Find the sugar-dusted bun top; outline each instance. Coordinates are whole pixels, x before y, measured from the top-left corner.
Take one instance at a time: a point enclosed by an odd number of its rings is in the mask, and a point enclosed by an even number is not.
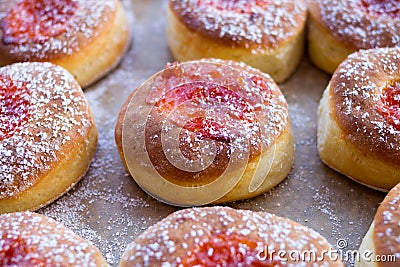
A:
[[[331,107],[333,116],[344,134],[345,138],[359,149],[368,155],[374,156],[400,167],[400,48],[378,48],[380,49],[362,50],[351,55],[338,67],[332,78],[330,85]]]
[[[400,1],[396,0],[389,0],[385,1],[377,0],[310,0],[310,8],[312,16],[319,20],[325,27],[329,29],[334,36],[346,44],[349,48],[356,49],[366,49],[380,47],[392,47],[400,45]]]
[[[290,261],[289,255],[280,254],[280,258],[288,259],[288,263],[278,257],[278,251],[299,253],[313,251],[318,255],[324,250],[328,251],[332,248],[327,241],[317,233],[312,230],[293,221],[264,212],[255,212],[247,210],[237,210],[226,207],[212,207],[210,208],[194,208],[177,211],[148,229],[129,245],[122,257],[121,266],[161,266],[168,263],[173,266],[185,267],[190,266],[217,266],[217,263],[225,262],[229,266],[343,266],[340,260],[333,262],[327,257],[318,262],[312,261],[307,262],[297,261]]]
[[[15,60],[22,61],[41,61],[51,59],[63,55],[69,55],[83,47],[99,34],[108,22],[115,16],[116,4],[116,0],[21,0],[17,1],[0,1],[0,53],[8,55]]]
[[[0,170],[1,174],[0,183],[0,199],[16,196],[36,183],[38,179],[47,173],[65,153],[69,152],[74,142],[87,136],[89,131],[93,124],[89,111],[88,104],[80,87],[71,74],[62,68],[50,63],[17,63],[0,68]]]
[[[271,151],[271,158],[274,158],[275,144],[280,136],[290,131],[287,103],[279,88],[270,76],[243,63],[214,59],[205,59],[189,62],[169,64],[165,69],[149,78],[129,96],[119,114],[115,132],[116,142],[122,157],[137,183],[148,192],[154,196],[169,203],[179,205],[203,205],[218,199],[225,195],[240,180],[247,165],[251,163],[256,166],[261,157]],[[259,177],[256,188],[264,181],[268,173],[268,162],[260,168],[255,167],[249,176]]]
[[[276,1],[268,0],[251,0],[247,1],[243,0],[238,1],[220,0],[216,1],[206,0],[170,0],[170,8],[179,19],[190,29],[203,35],[233,46],[264,50],[273,49],[297,35],[303,28],[306,18],[306,6],[303,0],[298,1],[288,0],[280,0]]]
[[[400,236],[400,229],[399,225],[400,221],[400,183],[390,191],[381,204],[375,216],[374,225],[375,225],[373,234],[375,251],[375,255],[395,255],[396,259],[396,262],[381,262],[379,266],[386,267],[393,267],[398,266],[398,261],[400,260],[400,256],[398,253],[400,250],[400,241],[398,237]]]
[[[90,267],[101,266],[107,266],[98,249],[85,240],[79,237],[71,230],[59,223],[42,215],[30,212],[20,212],[0,215],[0,266],[86,266]]]

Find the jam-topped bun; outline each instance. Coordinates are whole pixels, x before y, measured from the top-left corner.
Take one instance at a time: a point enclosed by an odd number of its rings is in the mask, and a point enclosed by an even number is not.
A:
[[[130,41],[130,30],[129,24],[119,0],[13,0],[0,2],[0,66],[23,61],[48,61],[64,67],[74,76],[82,87],[87,86],[103,76],[117,64],[126,50]]]
[[[71,230],[65,227],[64,225],[42,215],[30,212],[19,212],[0,215],[0,266],[39,266],[94,266],[92,267],[108,266],[100,251],[92,244],[78,236]]]
[[[308,39],[308,43],[309,55],[312,61],[316,66],[329,73],[333,73],[340,63],[350,54],[361,49],[368,49],[382,47],[391,47],[400,46],[400,1],[396,0],[309,0]]]
[[[334,261],[330,259],[329,254],[322,254],[333,250],[332,246],[324,238],[314,231],[293,221],[264,212],[255,212],[247,210],[237,210],[226,207],[212,207],[210,208],[194,208],[177,211],[149,228],[127,247],[121,259],[120,266],[176,266],[180,267],[199,266],[258,266],[262,267],[281,266],[293,267],[298,266],[312,266],[341,267],[345,266],[340,260]],[[309,257],[310,252],[315,253],[315,258]]]
[[[355,261],[355,267],[395,267],[399,266],[400,256],[400,243],[399,238],[400,234],[400,230],[399,226],[400,222],[400,183],[392,189],[385,198],[379,207],[372,223],[361,244],[359,250],[360,254],[365,256],[361,257],[359,262]]]
[[[60,196],[80,180],[87,170],[97,146],[97,130],[89,107],[81,88],[74,78],[64,68],[48,63],[17,63],[0,68],[0,184],[0,213],[37,209],[49,203]]]
[[[153,197],[173,205],[184,206],[201,205],[211,203],[218,203],[253,197],[262,194],[283,180],[289,172],[293,161],[294,149],[286,101],[278,87],[269,76],[242,63],[212,59],[170,64],[162,71],[149,78],[130,95],[120,111],[115,130],[115,139],[122,159],[127,169],[138,184]]]
[[[207,0],[170,0],[167,15],[167,40],[175,60],[184,61],[205,58],[218,58],[244,62],[269,74],[277,82],[281,82],[288,78],[294,71],[303,55],[304,39],[304,32],[306,17],[306,3],[302,0],[282,0],[278,1],[266,0],[233,1],[221,0],[213,1]]]
[[[400,48],[380,48],[368,50],[362,50],[351,55],[341,64],[333,75],[332,79],[321,100],[319,107],[318,130],[318,148],[321,159],[328,165],[345,175],[361,183],[373,188],[387,191],[400,182]]]

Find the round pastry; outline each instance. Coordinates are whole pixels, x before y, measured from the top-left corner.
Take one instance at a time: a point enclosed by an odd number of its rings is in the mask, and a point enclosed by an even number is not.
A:
[[[338,67],[322,97],[319,107],[318,130],[318,149],[321,158],[326,164],[345,175],[361,183],[373,188],[387,191],[400,182],[400,53],[400,48],[379,48],[368,50],[362,50],[351,55]]]
[[[13,0],[13,1],[0,1],[0,66],[23,61],[48,61],[64,67],[74,76],[82,87],[87,86],[103,76],[118,63],[126,50],[130,41],[130,35],[129,24],[119,0]]]
[[[400,220],[400,184],[392,189],[381,204],[370,227],[361,244],[359,250],[360,260],[355,262],[355,267],[395,267],[399,266],[400,256],[400,241],[399,243],[400,230],[399,226]]]
[[[204,0],[170,0],[167,15],[167,40],[175,60],[184,61],[205,58],[218,58],[244,62],[271,75],[276,82],[282,82],[292,74],[303,56],[305,22],[307,13],[304,1],[285,0],[277,1],[264,0],[232,1],[220,0],[216,1]]]
[[[264,212],[255,212],[247,210],[237,210],[226,207],[213,207],[209,208],[194,208],[177,211],[149,228],[127,247],[121,259],[120,266],[176,266],[180,267],[193,266],[263,266],[267,267],[274,266],[344,266],[340,260],[334,261],[329,257],[329,251],[333,251],[332,246],[321,236],[312,230],[293,221]]]
[[[81,88],[74,78],[64,68],[48,63],[17,63],[0,68],[0,197],[0,213],[37,209],[49,203],[63,194],[76,183],[86,173],[97,146],[97,130],[89,107]]]
[[[131,94],[120,111],[115,130],[115,139],[122,159],[127,169],[142,188],[155,198],[173,205],[184,206],[202,205],[210,203],[219,203],[252,197],[262,194],[276,185],[286,177],[293,163],[294,149],[286,100],[273,80],[267,75],[242,63],[212,59],[172,64],[150,78]]]
[[[386,1],[378,0],[309,0],[308,39],[308,44],[309,56],[311,60],[316,66],[329,73],[333,73],[340,63],[350,54],[360,49],[368,49],[382,47],[391,47],[400,46],[400,1],[396,0],[390,0]]]
[[[102,266],[106,267],[108,265],[99,250],[92,244],[76,235],[73,231],[67,228],[63,225],[51,219],[39,214],[28,212],[19,212],[0,215],[0,266]]]

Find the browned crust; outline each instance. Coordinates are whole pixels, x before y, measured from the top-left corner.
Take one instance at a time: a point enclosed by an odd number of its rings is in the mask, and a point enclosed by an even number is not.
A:
[[[343,137],[361,151],[361,152],[388,162],[396,166],[400,166],[400,131],[396,130],[377,110],[377,104],[379,104],[381,91],[386,87],[387,83],[400,78],[400,48],[380,48],[382,49],[365,50],[355,53],[348,57],[337,69],[332,78],[330,85],[330,97],[331,95],[330,107],[333,117],[339,126],[343,133]]]
[[[78,0],[78,9],[68,23],[67,30],[61,34],[54,37],[42,44],[38,44],[33,42],[21,45],[11,44],[6,45],[1,41],[3,37],[3,33],[0,27],[0,62],[43,61],[47,61],[69,55],[91,43],[103,30],[113,18],[115,16],[117,0],[108,0],[96,1]],[[2,1],[0,4],[0,21],[12,7],[9,1]],[[15,4],[19,1],[10,1]],[[91,20],[96,19],[96,21]]]
[[[371,15],[367,11],[363,9],[359,0],[308,0],[308,7],[309,13],[316,22],[326,30],[326,32],[342,42],[345,47],[354,51],[360,49],[368,49],[378,47],[392,47],[400,45],[400,19],[396,19]]]
[[[83,146],[97,147],[97,131],[93,117],[82,90],[80,86],[66,70],[50,63],[17,63],[2,68],[3,73],[14,79],[29,82],[28,79],[35,79],[31,83],[31,90],[37,100],[36,109],[28,122],[23,127],[21,131],[16,133],[12,137],[0,141],[2,157],[8,150],[17,155],[18,146],[22,143],[32,147],[24,147],[25,160],[29,163],[33,160],[34,164],[19,163],[10,168],[7,173],[3,173],[0,182],[0,199],[13,199],[37,183],[59,164],[71,155],[71,151],[75,151]],[[90,158],[94,155],[94,151],[85,151],[86,162],[90,163]],[[1,165],[13,163],[7,162],[11,158],[6,156],[0,160]],[[4,180],[7,174],[14,177],[11,184]],[[79,172],[75,182],[77,182],[83,174]],[[88,145],[88,138],[93,138],[92,143]],[[40,102],[44,99],[49,99],[49,101]],[[25,172],[28,176],[22,177]]]
[[[373,240],[375,248],[375,255],[381,256],[385,255],[387,256],[391,256],[399,253],[400,249],[400,243],[398,239],[400,235],[400,229],[399,225],[400,221],[400,183],[390,191],[381,204],[377,211],[375,217],[375,221],[373,235]],[[397,262],[392,262],[389,261],[385,262],[380,262],[376,265],[383,267],[396,267],[400,264]]]
[[[304,0],[296,1],[289,1],[285,0],[279,2],[271,1],[268,7],[261,12],[248,14],[244,13],[235,15],[231,12],[208,9],[203,6],[198,6],[197,1],[191,0],[170,0],[169,5],[172,12],[188,29],[204,36],[215,42],[233,47],[253,49],[262,51],[279,48],[285,43],[294,38],[302,31],[305,26],[307,12]],[[275,14],[285,14],[279,17]],[[218,11],[216,14],[209,13]]]
[[[124,254],[120,263],[120,267],[131,266],[141,266],[145,264],[149,266],[160,266],[163,262],[175,265],[182,259],[200,242],[208,240],[216,235],[230,233],[241,234],[266,246],[275,250],[276,254],[279,249],[288,252],[294,250],[299,252],[306,251],[316,251],[318,254],[324,250],[328,251],[333,249],[326,240],[314,231],[293,221],[270,214],[266,212],[255,212],[248,210],[237,210],[226,207],[209,207],[205,208],[196,208],[181,210],[172,214],[149,228],[137,238],[134,242],[129,245]],[[327,266],[344,266],[340,260],[335,262],[331,261],[326,257],[323,262]],[[304,266],[315,266],[316,262],[304,262]]]
[[[219,149],[214,160],[210,166],[204,170],[199,172],[190,172],[179,169],[170,162],[166,156],[161,143],[161,127],[163,119],[157,113],[153,113],[146,123],[145,136],[146,151],[153,165],[159,174],[171,182],[183,186],[196,186],[208,184],[221,176],[229,163],[229,152],[230,148],[229,143],[219,142]],[[286,115],[288,110],[286,102],[282,100],[282,95],[277,86],[270,77],[265,75],[259,71],[244,64],[231,61],[210,59],[207,59],[202,62],[222,63],[227,64],[237,69],[241,69],[244,72],[262,77],[271,89],[273,105],[281,105]],[[119,113],[115,129],[115,139],[119,153],[125,167],[127,168],[122,142],[122,132],[124,119],[129,104],[135,96],[136,89],[128,96]],[[186,151],[190,154],[192,150],[191,146],[194,142],[187,142],[185,137],[190,137],[194,135],[188,131],[184,131],[180,139],[179,145],[183,153]],[[258,160],[261,152],[261,146],[250,146],[249,163],[250,163]],[[283,127],[277,130],[277,134],[271,138],[275,141],[287,128]],[[289,124],[287,116],[285,121],[278,123]],[[201,60],[191,62],[195,64],[201,64]],[[144,105],[150,105],[147,103],[141,103]]]
[[[15,245],[26,245],[35,250],[26,249],[27,255],[20,255],[12,260],[20,264],[30,264],[30,258],[44,260],[46,266],[108,266],[108,265],[101,253],[94,245],[75,234],[74,232],[55,220],[49,218],[39,214],[30,212],[19,212],[0,215],[0,222],[2,226],[0,230],[0,238],[13,240],[14,239],[20,240],[23,243]],[[0,243],[0,254],[2,249],[10,249],[6,246],[2,247]],[[6,253],[6,257],[11,255]]]
[[[115,128],[114,136],[116,144],[119,154],[124,166],[128,171],[128,167],[126,163],[125,158],[123,151],[122,137],[123,123],[128,106],[134,96],[136,92],[136,89],[130,93],[127,98],[118,114],[118,115]]]

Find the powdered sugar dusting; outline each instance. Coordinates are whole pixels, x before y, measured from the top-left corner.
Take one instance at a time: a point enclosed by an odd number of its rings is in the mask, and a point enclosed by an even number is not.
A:
[[[267,147],[271,145],[278,136],[286,129],[288,122],[288,113],[286,101],[279,88],[268,75],[261,72],[243,63],[239,63],[215,59],[204,59],[199,62],[179,63],[168,65],[166,69],[159,75],[155,78],[154,82],[151,86],[147,104],[152,104],[162,98],[165,92],[183,84],[195,84],[200,81],[206,84],[223,86],[245,101],[250,113],[256,116],[260,123],[249,122],[242,118],[244,116],[239,114],[239,107],[226,99],[227,107],[223,107],[218,101],[218,97],[211,95],[202,100],[201,96],[197,99],[198,103],[185,110],[185,114],[196,113],[198,109],[204,109],[208,116],[214,116],[233,117],[229,120],[225,120],[228,129],[242,130],[240,136],[251,141],[253,146],[262,141]],[[235,135],[227,129],[226,140]],[[210,105],[209,100],[218,102]],[[260,141],[258,139],[261,131],[262,137]],[[237,118],[243,119],[237,123]],[[242,125],[234,125],[239,122]],[[206,88],[201,89],[205,92]]]
[[[379,47],[391,47],[400,45],[400,18],[389,18],[386,16],[374,16],[368,13],[366,8],[363,7],[360,0],[312,0],[319,6],[321,14],[321,18],[326,27],[331,31],[333,35],[340,39],[344,42],[358,49],[364,48],[363,49]]]
[[[392,161],[396,162],[400,148],[398,145],[400,141],[400,131],[395,128],[385,117],[379,113],[377,108],[381,100],[382,91],[391,81],[399,79],[400,75],[400,48],[382,48],[373,50],[363,50],[348,57],[346,61],[341,64],[334,75],[332,79],[334,85],[331,92],[335,95],[334,100],[337,106],[337,113],[339,117],[343,116],[344,120],[337,121],[341,125],[345,125],[355,131],[346,130],[348,140],[352,141],[356,144],[363,142],[369,142],[369,145],[364,145],[364,147],[373,147],[378,151],[384,149],[383,156],[392,157]]]
[[[70,230],[53,220],[47,218],[41,215],[29,212],[0,215],[1,226],[0,231],[0,251],[5,251],[6,258],[0,259],[0,263],[5,264],[5,266],[31,266],[35,263],[41,266],[41,260],[45,266],[86,266],[90,267],[103,266],[98,259],[94,258],[98,256],[99,251],[89,243],[79,238]]]
[[[286,40],[297,34],[298,29],[304,25],[306,14],[306,7],[303,1],[284,0],[274,1],[268,1],[260,6],[254,1],[235,1],[229,5],[233,8],[228,8],[224,1],[213,1],[183,0],[184,1],[171,0],[169,4],[175,13],[182,17],[188,27],[194,30],[202,32],[206,35],[216,36],[223,39],[227,39],[237,45],[244,47],[253,46],[257,46],[261,49],[278,46],[281,42]],[[219,8],[221,6],[226,8]]]
[[[17,60],[27,61],[40,60],[58,55],[68,55],[76,51],[87,42],[87,40],[99,35],[99,28],[102,28],[109,18],[111,13],[116,7],[116,0],[75,0],[78,4],[78,8],[72,17],[67,21],[66,29],[62,34],[53,37],[43,43],[35,42],[29,42],[21,44],[15,44],[5,45],[0,42],[0,52],[5,55],[9,55]],[[11,7],[7,1],[2,1],[0,4],[0,22]],[[1,30],[0,29],[0,39],[4,38]]]
[[[234,210],[229,208],[217,207],[210,208],[197,208],[181,210],[169,216],[147,230],[132,243],[128,247],[122,259],[123,263],[122,266],[165,266],[179,266],[182,260],[193,247],[200,242],[205,241],[219,234],[228,235],[233,233],[242,235],[257,241],[261,249],[267,246],[270,251],[274,251],[283,250],[287,251],[294,250],[300,251],[329,249],[330,246],[325,239],[312,230],[303,226],[290,221],[265,212],[261,213],[245,210]],[[303,262],[301,266],[336,266],[333,262],[326,261],[315,263],[310,262],[308,263]],[[287,263],[287,266],[299,266],[299,262],[294,263]],[[337,262],[337,267],[341,265]]]
[[[393,188],[385,198],[379,208],[375,217],[375,224],[374,235],[376,250],[377,255],[395,255],[396,261],[400,261],[399,247],[400,249],[400,231],[399,227],[400,209],[400,186],[398,185]]]
[[[117,153],[113,136],[114,134],[115,114],[108,112],[102,112],[101,107],[105,106],[101,98],[107,95],[106,90],[110,88],[112,81],[108,81],[95,90],[87,92],[92,108],[99,111],[94,114],[98,122],[99,132],[98,147],[90,168],[84,178],[69,192],[52,204],[41,209],[38,212],[61,222],[71,229],[80,236],[91,242],[97,246],[111,266],[117,266],[124,248],[135,237],[148,226],[155,222],[154,218],[147,216],[157,203],[150,203],[154,201],[144,193],[139,193],[132,180],[126,173]]]
[[[0,182],[0,199],[15,196],[27,189],[36,182],[38,178],[47,173],[63,152],[63,146],[70,143],[74,135],[87,136],[88,132],[92,125],[89,115],[87,103],[81,89],[72,76],[63,69],[49,63],[17,63],[0,69],[1,74],[17,82],[24,82],[31,93],[31,104],[34,108],[30,119],[19,132],[4,140],[0,141],[0,171],[2,175]]]

